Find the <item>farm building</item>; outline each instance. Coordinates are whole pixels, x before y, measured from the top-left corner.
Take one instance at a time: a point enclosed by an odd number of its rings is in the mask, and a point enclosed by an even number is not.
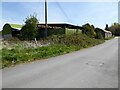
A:
[[[5,38],[11,38],[12,36],[12,29],[10,25],[9,24],[5,24],[3,27],[2,33],[2,37]]]
[[[66,29],[79,30],[80,29],[81,31],[82,27],[70,24],[62,23],[55,23],[53,24],[47,24],[47,36],[53,35],[64,34],[66,33]],[[21,30],[21,28],[15,28],[9,24],[5,24],[3,27],[2,34],[3,38],[7,38],[16,37],[20,34]],[[45,31],[45,24],[39,24],[37,25],[38,29],[38,34],[39,32],[38,37],[39,38],[43,38],[45,34],[44,35]]]
[[[104,37],[107,38],[111,37],[112,35],[113,34],[109,31],[105,30],[103,30],[104,32]]]
[[[12,28],[12,35],[13,37],[17,37],[20,33],[20,30],[22,29],[18,28]]]
[[[20,28],[15,28],[13,27],[9,24],[6,24],[3,26],[2,35],[3,38],[8,38],[17,37],[18,34],[20,34]]]
[[[82,29],[82,27],[70,24],[62,23],[56,23],[52,24],[48,24],[47,29],[47,34],[48,36],[52,35],[65,34],[66,33],[66,29],[74,29],[79,30],[77,29]],[[45,29],[45,24],[38,24],[38,30],[40,37],[44,37]]]
[[[97,28],[95,30],[97,38],[103,37],[104,38],[108,38],[112,36],[112,33],[109,31]]]
[[[66,31],[71,30],[75,32],[78,30],[80,31],[83,30],[83,27],[75,25],[64,23],[53,23],[55,24],[51,23],[53,24],[47,24],[47,36],[54,35],[59,35],[57,34],[63,35],[61,34],[66,34]],[[20,35],[21,29],[22,28],[15,28],[9,24],[5,24],[3,27],[2,34],[3,38],[5,38],[18,37]],[[97,38],[101,38],[101,36],[104,40],[104,38],[108,38],[113,35],[112,34],[110,31],[108,31],[101,29],[97,28],[95,29],[96,35]],[[38,31],[38,37],[36,38],[44,38],[45,36],[45,24],[39,24],[37,25]]]

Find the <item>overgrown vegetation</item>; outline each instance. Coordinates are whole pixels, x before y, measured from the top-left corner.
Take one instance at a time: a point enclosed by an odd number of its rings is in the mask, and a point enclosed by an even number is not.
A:
[[[89,38],[87,35],[83,34],[73,34],[69,35],[56,35],[58,36],[54,35],[51,37],[46,38],[50,41],[48,42],[51,42],[53,44],[62,44],[70,46],[71,45],[81,46],[82,48],[86,48],[87,47],[96,45],[102,43],[99,41],[105,41],[103,40],[93,38]]]
[[[0,31],[0,35],[2,35],[2,31]]]
[[[111,40],[111,39],[115,38],[115,36],[111,36],[111,37],[104,39],[107,40]]]
[[[12,40],[12,41],[14,44],[12,47],[8,48],[6,47],[2,48],[2,68],[8,67],[14,65],[19,64],[17,63],[21,63],[37,60],[47,58],[60,55],[74,51],[79,50],[83,48],[91,47],[92,46],[97,45],[104,42],[104,40],[97,39],[91,38],[90,38],[87,36],[83,34],[74,34],[70,35],[56,35],[49,37],[48,38],[43,40],[45,44],[46,43],[50,43],[45,46],[42,46],[42,47],[38,45],[35,47],[23,47],[22,45],[22,48],[20,43],[19,45],[19,39],[18,42],[15,40],[15,43],[13,42],[14,40]]]
[[[112,34],[116,36],[120,36],[120,24],[119,23],[115,23],[111,25],[107,30],[112,32]]]
[[[78,48],[75,46],[70,46],[62,45],[58,44],[60,45],[52,45],[46,46],[35,48],[27,48],[21,49],[17,48],[9,49],[11,50],[4,48],[2,49],[3,55],[2,53],[3,57],[2,60],[3,58],[3,66],[2,66],[3,68],[6,67],[20,63],[22,63],[35,60],[37,59],[41,59],[55,56],[67,53],[73,51],[74,51]]]
[[[82,33],[87,35],[88,36],[92,38],[95,38],[96,34],[94,30],[95,30],[95,27],[94,26],[87,23],[88,24],[86,24],[82,26],[83,28]]]

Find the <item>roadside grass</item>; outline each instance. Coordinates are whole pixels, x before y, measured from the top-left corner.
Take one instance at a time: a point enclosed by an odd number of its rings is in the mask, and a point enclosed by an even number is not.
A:
[[[90,38],[88,36],[81,34],[73,34],[69,35],[56,35],[49,37],[43,41],[45,41],[47,44],[48,42],[51,43],[45,46],[39,47],[41,46],[35,47],[22,47],[20,46],[22,45],[17,43],[17,48],[16,46],[12,47],[9,48],[5,47],[1,49],[2,51],[2,68],[13,66],[17,64],[22,63],[29,62],[42,59],[48,58],[60,55],[68,53],[79,50],[85,48],[91,47],[102,43],[105,41],[103,40],[98,39]],[[15,43],[17,42],[16,40]]]
[[[0,35],[2,35],[2,31],[0,31]]]
[[[2,67],[2,51],[0,49],[0,70]]]
[[[2,50],[2,68],[12,66],[10,65],[15,65],[19,63],[23,63],[36,60],[37,58],[37,60],[39,59],[43,59],[56,56],[63,54],[65,54],[79,49],[81,47],[75,46],[69,46],[63,45],[59,45],[55,44],[57,45],[42,46],[44,47],[33,48],[19,49],[17,48],[13,49],[9,49],[11,50],[4,48]]]
[[[111,39],[115,38],[115,36],[111,36],[111,37],[104,39],[107,40],[111,40]]]

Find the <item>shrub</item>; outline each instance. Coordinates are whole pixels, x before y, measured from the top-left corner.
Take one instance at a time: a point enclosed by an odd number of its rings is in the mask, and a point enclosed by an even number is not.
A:
[[[89,24],[86,24],[82,26],[83,28],[82,33],[85,34],[90,37],[94,38],[96,35],[96,34],[94,30],[95,30],[94,26]]]
[[[2,35],[11,34],[12,34],[12,29],[10,25],[8,24],[6,24],[3,26]]]
[[[97,39],[91,38],[90,39],[87,35],[83,34],[73,34],[69,35],[54,35],[47,38],[49,42],[51,42],[53,44],[63,44],[68,46],[73,45],[74,45],[82,47],[86,47],[91,46],[94,45],[92,46],[96,45],[99,41],[103,41],[102,40],[98,40],[97,42]]]
[[[30,40],[36,37],[37,33],[37,24],[39,23],[36,15],[31,15],[27,17],[25,21],[25,25],[22,27],[20,35],[22,39],[25,39]]]

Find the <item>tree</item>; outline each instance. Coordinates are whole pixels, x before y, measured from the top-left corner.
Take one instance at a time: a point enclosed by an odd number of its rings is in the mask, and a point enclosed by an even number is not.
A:
[[[108,28],[108,24],[106,24],[105,30],[110,30]]]
[[[90,37],[94,38],[96,35],[95,30],[94,32],[95,28],[94,26],[87,23],[88,24],[86,24],[82,26],[83,28],[82,33],[88,35]]]
[[[112,34],[116,36],[120,36],[120,24],[119,23],[116,23],[112,24],[109,28],[109,29],[112,33]]]
[[[37,15],[35,14],[33,15],[31,15],[27,17],[25,21],[25,25],[23,26],[21,30],[21,34],[20,34],[22,38],[26,40],[26,39],[29,40],[36,38],[37,34],[37,25],[39,22],[37,18]]]

